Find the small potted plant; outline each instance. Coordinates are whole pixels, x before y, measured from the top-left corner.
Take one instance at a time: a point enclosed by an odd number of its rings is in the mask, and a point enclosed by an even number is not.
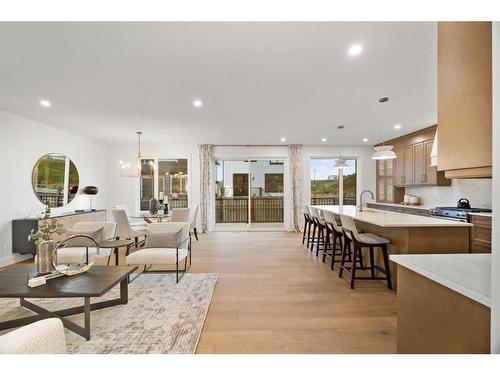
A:
[[[164,204],[160,202],[160,203],[157,204],[157,208],[158,212],[159,215],[163,215],[164,214],[165,206]]]
[[[50,273],[53,269],[51,260],[52,254],[57,244],[57,242],[51,239],[55,233],[60,235],[65,233],[65,229],[63,228],[63,224],[58,222],[57,219],[45,219],[39,223],[37,232],[33,228],[28,236],[28,241],[34,241],[37,246],[37,274],[45,274]]]

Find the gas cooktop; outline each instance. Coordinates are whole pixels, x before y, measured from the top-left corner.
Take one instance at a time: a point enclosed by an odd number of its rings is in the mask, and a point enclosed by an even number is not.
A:
[[[468,222],[469,217],[468,214],[471,213],[488,213],[493,211],[491,209],[477,208],[470,208],[448,207],[437,207],[430,210],[431,216],[436,217],[450,219],[464,222]]]
[[[449,207],[436,207],[435,210],[441,210],[458,211],[465,212],[484,213],[488,213],[493,211],[491,209],[481,208],[467,208]]]

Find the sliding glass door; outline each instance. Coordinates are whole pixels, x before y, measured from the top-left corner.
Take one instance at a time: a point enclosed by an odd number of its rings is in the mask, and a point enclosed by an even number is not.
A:
[[[284,164],[282,160],[216,160],[215,212],[216,230],[283,230]]]

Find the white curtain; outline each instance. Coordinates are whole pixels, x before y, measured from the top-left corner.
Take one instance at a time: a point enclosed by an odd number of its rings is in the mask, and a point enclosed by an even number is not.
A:
[[[212,152],[212,145],[208,144],[203,144],[198,146],[199,148],[200,170],[200,203],[201,223],[201,227],[203,234],[211,229],[211,218],[213,210],[212,177],[212,169],[213,162],[211,154]]]
[[[301,232],[302,210],[301,168],[302,158],[302,145],[292,144],[289,147],[289,163],[291,186],[291,205],[292,227],[296,232]]]

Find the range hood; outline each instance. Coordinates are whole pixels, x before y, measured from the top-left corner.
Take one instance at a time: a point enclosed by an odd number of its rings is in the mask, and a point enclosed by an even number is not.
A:
[[[437,168],[438,162],[438,129],[436,129],[435,137],[434,138],[430,155],[430,165],[431,167],[436,166]]]

